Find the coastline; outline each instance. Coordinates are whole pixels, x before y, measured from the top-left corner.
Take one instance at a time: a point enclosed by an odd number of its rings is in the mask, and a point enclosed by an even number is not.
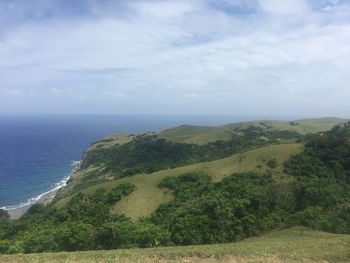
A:
[[[16,205],[1,207],[0,209],[3,209],[7,211],[11,219],[17,219],[24,215],[25,213],[32,205],[37,204],[41,204],[46,205],[50,203],[55,197],[58,191],[66,186],[70,178],[79,170],[81,165],[81,161],[74,161],[72,164],[72,172],[61,180],[54,188],[37,196],[33,198],[31,198],[26,201]]]

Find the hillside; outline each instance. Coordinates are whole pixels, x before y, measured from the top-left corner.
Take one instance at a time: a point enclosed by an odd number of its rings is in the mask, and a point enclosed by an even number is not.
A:
[[[192,143],[199,144],[204,144],[208,142],[219,140],[230,140],[232,131],[240,131],[246,129],[250,126],[254,126],[269,130],[278,130],[280,131],[285,130],[297,132],[301,134],[314,133],[329,130],[336,125],[344,122],[344,119],[334,118],[320,118],[318,119],[305,119],[290,121],[261,120],[237,123],[230,124],[213,127],[208,127],[185,125],[165,130],[159,133],[159,137],[176,142]]]
[[[211,140],[203,141],[201,145],[184,142],[176,142],[178,135],[174,134],[166,139],[163,138],[164,132],[156,133],[149,133],[133,135],[118,134],[96,142],[86,151],[83,160],[83,169],[73,177],[68,186],[59,196],[69,195],[73,192],[93,185],[92,189],[98,189],[95,185],[102,184],[102,188],[110,189],[110,187],[116,183],[115,178],[141,174],[151,174],[155,172],[164,170],[166,175],[167,170],[177,167],[185,167],[194,164],[223,159],[233,155],[252,149],[267,146],[273,144],[286,142],[287,143],[292,142],[299,138],[300,134],[296,132],[287,130],[263,129],[259,126],[254,126],[250,123],[241,123],[239,131],[234,134],[224,133],[231,138],[223,141],[219,138],[213,142]],[[198,136],[200,136],[200,132],[194,130],[186,132],[191,141]],[[215,172],[221,173],[225,170],[219,169],[213,162]],[[178,171],[179,173],[187,171],[196,171],[190,167]],[[277,155],[285,156],[282,151],[277,151]],[[197,127],[202,131],[208,129],[204,127]],[[178,127],[167,131],[177,131]],[[219,127],[213,127],[209,129],[222,129]],[[231,169],[232,173],[240,169]],[[285,158],[278,165],[282,165]],[[259,157],[264,160],[264,155]],[[252,167],[260,164],[255,163]],[[270,158],[268,154],[265,159]],[[291,153],[288,149],[286,153]],[[204,170],[197,169],[199,172]]]
[[[199,245],[239,242],[278,229],[285,229],[297,225],[340,234],[350,234],[350,166],[350,123],[344,123],[329,130],[310,134],[310,130],[322,130],[339,119],[322,119],[318,120],[303,120],[285,124],[278,122],[253,122],[207,128],[201,128],[201,134],[192,129],[185,141],[202,138],[200,143],[180,142],[177,135],[166,139],[161,135],[165,132],[112,136],[93,143],[85,152],[79,171],[73,175],[66,186],[48,206],[38,205],[32,206],[24,216],[17,220],[10,220],[5,211],[0,211],[0,253],[28,253],[131,248],[140,247]],[[221,129],[225,127],[229,138],[212,141],[207,135],[214,129]],[[344,259],[345,251],[334,252]],[[306,258],[310,258],[311,248],[305,252]],[[172,129],[177,133],[186,126]],[[292,251],[287,250],[287,257],[293,257]],[[279,247],[277,257],[284,256]],[[220,251],[228,246],[216,246]],[[333,256],[329,250],[324,257]],[[174,247],[168,251],[177,251]]]
[[[118,185],[118,184],[131,183],[136,186],[136,190],[123,199],[114,206],[112,212],[115,213],[125,214],[135,220],[142,217],[147,217],[157,209],[160,204],[168,202],[172,199],[172,194],[168,191],[159,188],[158,185],[161,180],[168,176],[176,176],[187,173],[196,172],[201,172],[210,175],[214,181],[219,181],[223,178],[237,172],[245,172],[250,171],[265,172],[270,170],[276,178],[283,179],[285,176],[283,172],[283,163],[293,155],[302,151],[302,144],[292,143],[280,143],[282,144],[271,145],[252,150],[215,161],[199,163],[182,167],[161,171],[149,174],[140,174],[129,177],[125,177],[119,180],[109,180],[84,189],[83,193],[90,194],[99,189],[109,190]],[[73,198],[69,195],[55,203],[57,207],[61,207]],[[266,164],[267,160],[276,159],[278,166],[274,169],[270,169]],[[85,176],[80,174],[76,176]]]
[[[92,193],[98,189],[104,189],[109,190],[118,184],[130,182],[136,185],[136,189],[131,195],[117,203],[111,212],[124,213],[134,219],[144,216],[149,216],[162,203],[169,201],[172,197],[169,192],[159,189],[157,185],[161,179],[167,176],[172,176],[190,172],[203,172],[212,176],[214,180],[218,180],[235,172],[252,171],[266,171],[266,169],[256,168],[260,165],[266,168],[266,161],[273,159],[278,158],[278,168],[273,170],[275,174],[277,170],[282,175],[283,163],[294,154],[298,153],[301,149],[301,145],[288,144],[288,139],[286,144],[283,143],[276,147],[264,146],[259,150],[247,151],[248,158],[246,159],[244,154],[237,154],[233,156],[210,162],[201,162],[189,165],[183,164],[181,168],[167,169],[153,173],[137,173],[132,177],[127,177],[120,180],[115,180],[110,171],[105,171],[103,166],[87,167],[76,175],[71,181],[69,185],[58,197],[65,196],[55,204],[55,207],[61,208],[71,199],[72,193],[76,194],[77,190],[81,189],[85,193]],[[327,130],[340,123],[344,122],[344,119],[334,118],[321,118],[319,119],[307,119],[292,121],[254,121],[230,124],[214,127],[206,127],[185,125],[165,130],[158,133],[149,133],[141,135],[151,135],[178,143],[191,143],[203,145],[214,141],[221,140],[229,141],[232,137],[232,130],[244,134],[249,127],[258,127],[268,131],[290,131],[302,134]],[[104,149],[110,149],[114,147],[128,143],[135,139],[138,135],[117,134],[103,139],[94,143],[86,152],[87,157],[92,152]],[[98,178],[93,178],[93,180],[86,182],[93,174],[99,174]],[[256,159],[249,159],[253,155],[257,155]]]
[[[18,255],[0,256],[0,261],[13,263],[22,262],[34,263],[41,262],[53,263],[60,262],[82,262],[86,263],[97,262],[149,262],[167,263],[174,262],[206,262],[210,263],[219,262],[239,262],[243,263],[247,262],[276,263],[282,262],[289,263],[306,262],[310,263],[315,262],[349,262],[350,258],[350,235],[338,235],[315,231],[300,227],[296,227],[286,230],[273,232],[257,238],[252,238],[239,242],[230,244],[159,248],[99,251],[91,251],[64,253],[47,253],[24,255]]]

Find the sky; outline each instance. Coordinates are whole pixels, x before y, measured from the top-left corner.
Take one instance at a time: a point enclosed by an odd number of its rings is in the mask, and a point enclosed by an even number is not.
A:
[[[0,114],[82,113],[137,114],[176,114],[294,116],[350,116],[350,0],[74,0],[0,0]]]

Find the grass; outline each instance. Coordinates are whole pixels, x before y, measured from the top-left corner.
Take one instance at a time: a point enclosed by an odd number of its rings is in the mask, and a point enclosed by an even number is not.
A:
[[[99,149],[105,149],[110,148],[114,146],[121,145],[125,144],[131,141],[136,137],[139,135],[154,135],[157,133],[153,132],[144,132],[146,133],[128,134],[120,133],[107,136],[101,139],[94,142],[87,150],[88,151]]]
[[[136,187],[135,191],[128,196],[124,198],[116,204],[111,212],[116,213],[124,214],[134,220],[151,215],[157,209],[160,204],[168,202],[173,198],[172,194],[166,189],[161,189],[157,186],[161,180],[168,176],[175,176],[192,172],[201,172],[207,174],[212,177],[214,181],[220,181],[225,177],[237,172],[255,171],[260,172],[271,171],[275,178],[281,180],[287,177],[283,174],[283,163],[293,155],[301,151],[303,147],[302,144],[292,143],[281,143],[250,150],[246,152],[234,155],[230,157],[209,162],[204,162],[172,169],[164,170],[150,174],[141,174],[106,182],[84,189],[83,193],[91,194],[100,189],[110,190],[117,185],[123,183],[133,183]],[[68,196],[56,202],[55,206],[59,208],[65,205],[72,197]],[[266,164],[270,159],[276,159],[278,165],[277,168],[271,170]]]
[[[276,157],[278,164],[278,168],[273,171],[274,175],[283,177],[282,167],[282,163],[288,159],[290,155],[299,151],[302,147],[291,144],[282,144],[278,146],[270,146],[266,147],[212,162],[206,163],[200,163],[184,167],[162,171],[152,174],[129,177],[116,181],[107,175],[103,177],[110,180],[87,188],[84,192],[91,193],[98,189],[103,188],[109,190],[119,183],[128,182],[136,184],[136,191],[115,206],[114,212],[124,213],[134,219],[144,216],[150,215],[160,204],[171,200],[172,195],[165,190],[159,189],[157,185],[161,179],[167,176],[174,176],[189,172],[197,171],[206,173],[212,176],[216,181],[235,172],[254,171],[266,171],[267,169],[265,162]],[[172,141],[179,142],[203,144],[211,141],[215,141],[219,139],[226,140],[230,138],[228,131],[232,131],[232,129],[243,129],[253,125],[260,126],[271,129],[296,131],[303,134],[331,129],[335,125],[343,122],[346,120],[335,118],[323,118],[319,119],[308,119],[293,121],[298,125],[291,125],[289,121],[257,121],[237,123],[213,127],[206,127],[185,125],[165,130],[159,133],[158,136]],[[108,137],[92,145],[90,151],[98,147],[107,148],[117,144],[121,144],[129,142],[135,135],[118,134],[113,136]],[[92,171],[86,170],[75,176],[60,196],[67,195],[55,203],[55,206],[59,208],[65,206],[72,197],[69,192],[75,185],[79,184],[83,177]]]
[[[291,125],[289,121],[270,121],[262,120],[236,123],[213,127],[206,127],[185,125],[165,130],[159,133],[158,136],[162,138],[176,142],[203,144],[219,140],[229,140],[230,138],[229,132],[233,129],[243,129],[249,127],[250,125],[259,126],[264,128],[269,127],[269,129],[278,130],[288,130],[298,132],[302,134],[312,133],[329,130],[335,126],[346,121],[338,118],[320,118],[318,119],[306,119],[293,121],[299,125]]]
[[[54,206],[57,208],[61,208],[63,207],[71,200],[72,196],[71,192],[77,192],[76,188],[79,188],[80,186],[86,186],[86,184],[84,185],[84,179],[85,179],[91,175],[95,175],[101,173],[101,169],[103,169],[103,167],[93,167],[91,166],[74,174],[70,179],[66,187],[63,188],[57,193],[56,198],[54,201]],[[109,173],[101,175],[97,179],[95,178],[94,182],[96,182],[101,179],[112,180]]]
[[[126,177],[118,180],[118,183],[131,183],[136,186],[136,190],[128,196],[119,201],[114,207],[114,212],[124,214],[135,220],[141,217],[147,217],[157,209],[160,204],[170,201],[173,197],[171,193],[166,189],[161,189],[157,186],[161,180],[168,176],[175,176],[192,172],[201,172],[207,174],[212,177],[214,181],[220,181],[225,177],[237,172],[256,171],[263,172],[270,170],[266,165],[267,161],[275,158],[279,166],[271,172],[277,178],[282,178],[284,177],[282,164],[294,154],[302,150],[302,144],[289,143],[291,144],[282,144],[272,145],[252,150],[226,158],[214,161],[199,163],[183,167],[165,170],[146,175],[143,174],[130,177]],[[257,166],[261,164],[261,168]]]
[[[21,262],[26,262],[30,263],[43,262],[53,263],[58,262],[123,262],[127,263],[134,262],[242,262],[305,262],[350,262],[350,235],[340,235],[310,230],[306,228],[298,227],[293,228],[280,231],[275,231],[260,237],[247,239],[236,243],[180,247],[173,247],[142,249],[129,249],[105,251],[97,251],[49,253],[22,255],[0,255],[0,262],[6,262],[10,263]]]
[[[106,137],[92,144],[89,150],[92,150],[100,148],[109,148],[114,146],[118,144],[120,145],[123,144],[130,142],[135,136],[135,135],[122,134],[121,132],[121,134],[117,134],[109,136]]]
[[[208,142],[213,142],[219,140],[219,139],[224,140],[229,140],[230,138],[229,132],[228,134],[225,128],[223,129],[220,127],[193,126],[190,125],[183,125],[181,126],[165,130],[159,133],[158,136],[161,138],[175,142],[187,143],[204,144]]]

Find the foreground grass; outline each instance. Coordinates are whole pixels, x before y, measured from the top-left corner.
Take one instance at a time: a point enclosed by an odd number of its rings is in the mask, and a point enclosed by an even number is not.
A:
[[[105,251],[98,251],[49,253],[22,255],[0,255],[0,262],[28,262],[32,263],[41,262],[132,262],[243,262],[340,262],[350,262],[350,235],[339,235],[315,231],[299,227],[270,233],[261,237],[244,240],[240,242],[230,244],[210,245],[179,247],[154,248],[146,249],[129,249]]]

